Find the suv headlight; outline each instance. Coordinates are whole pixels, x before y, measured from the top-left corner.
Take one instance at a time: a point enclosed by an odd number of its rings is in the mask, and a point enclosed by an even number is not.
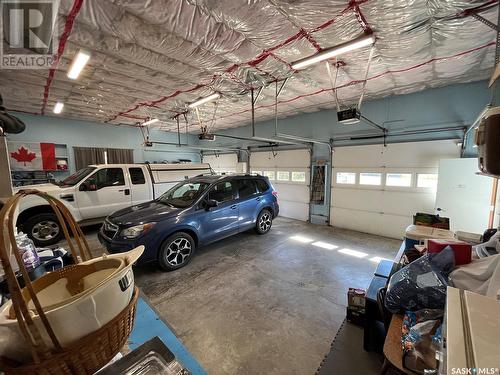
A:
[[[139,225],[138,225],[124,229],[121,231],[120,236],[126,238],[130,239],[138,237],[140,235],[145,233],[151,229],[156,223],[152,222],[154,223],[147,223]]]

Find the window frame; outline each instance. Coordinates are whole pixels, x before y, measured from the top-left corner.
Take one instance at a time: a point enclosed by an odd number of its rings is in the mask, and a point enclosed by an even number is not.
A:
[[[353,171],[342,170],[340,171],[335,172],[335,184],[342,186],[355,186],[358,182],[358,173],[354,171]],[[339,182],[338,179],[338,174],[341,174],[339,173],[352,174],[354,175],[354,181],[353,183],[347,182],[348,183]]]
[[[248,178],[239,178],[231,181],[231,182],[235,182],[236,187],[237,185],[237,191],[236,189],[237,194],[237,198],[236,199],[240,200],[248,199],[253,197],[259,194],[259,192],[258,188],[254,179]],[[254,188],[254,193],[247,196],[243,197],[240,196],[240,184],[245,182],[250,183]]]
[[[94,173],[89,176],[84,180],[85,182],[89,181],[93,181],[97,188],[96,191],[109,187],[117,187],[126,186],[127,184],[125,178],[125,173],[122,167],[105,167],[103,168],[97,169]],[[122,175],[122,179],[123,183],[118,185],[106,185],[99,187],[96,177],[99,172],[106,170],[110,170],[108,169],[113,169],[120,170]]]
[[[366,170],[364,171],[360,171],[358,174],[358,184],[360,187],[367,188],[365,187],[374,188],[381,188],[381,189],[385,187],[385,174],[384,172],[376,171],[372,171]],[[362,175],[364,174],[376,174],[380,175],[380,183],[378,184],[370,184],[362,183]]]
[[[214,191],[215,187],[221,184],[231,183],[231,191],[232,195],[231,199],[224,200],[222,201],[216,200],[220,206],[228,203],[229,202],[233,202],[238,199],[237,196],[237,190],[235,189],[235,185],[234,180],[224,180],[226,181],[221,181],[214,184],[208,191],[206,195],[207,199],[209,200],[214,199],[210,196],[213,191]]]
[[[384,187],[385,187],[391,190],[398,189],[411,189],[414,185],[414,173],[410,171],[386,171],[385,174],[384,183]],[[391,174],[408,175],[410,175],[410,184],[408,185],[388,185],[387,183],[389,174],[390,176]]]
[[[416,172],[415,183],[414,187],[420,190],[433,191],[437,191],[438,184],[439,178],[439,173],[437,172],[427,172],[424,171],[420,172]],[[436,177],[436,185],[431,187],[427,186],[420,186],[418,185],[419,181],[419,176],[421,175],[435,175]]]
[[[143,185],[147,183],[146,178],[144,171],[141,167],[128,167],[128,171],[130,179],[131,185]],[[142,176],[142,181],[144,181],[140,183],[134,182],[134,179],[133,179],[131,170],[138,170],[141,172]]]

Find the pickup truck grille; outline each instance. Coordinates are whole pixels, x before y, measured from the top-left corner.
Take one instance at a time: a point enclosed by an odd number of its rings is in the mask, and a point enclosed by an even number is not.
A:
[[[119,227],[116,225],[112,223],[107,220],[105,220],[103,224],[102,230],[104,235],[109,238],[112,239],[115,237],[119,230]]]

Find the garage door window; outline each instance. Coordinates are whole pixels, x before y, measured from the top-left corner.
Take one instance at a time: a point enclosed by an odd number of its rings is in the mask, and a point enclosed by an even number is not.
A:
[[[387,173],[386,178],[386,186],[397,187],[410,187],[412,182],[412,177],[411,173]]]
[[[337,184],[355,184],[356,182],[356,173],[352,172],[337,172],[336,175],[336,180]]]
[[[381,185],[382,178],[382,174],[381,173],[367,172],[362,172],[364,173],[360,173],[360,178],[359,183],[362,185],[368,185],[377,186]]]
[[[287,171],[278,171],[277,174],[277,180],[280,181],[289,181],[290,179],[290,173]]]
[[[304,172],[300,172],[294,171],[296,172],[292,172],[292,181],[295,182],[305,182],[306,180],[306,173]]]
[[[418,174],[417,177],[417,187],[420,188],[428,188],[437,189],[438,178],[438,174],[432,173],[430,174]]]
[[[275,180],[275,171],[265,171],[264,170],[263,175],[267,177],[271,180]]]

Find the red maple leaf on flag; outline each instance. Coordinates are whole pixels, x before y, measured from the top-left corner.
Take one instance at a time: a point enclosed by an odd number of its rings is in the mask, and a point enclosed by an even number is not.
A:
[[[24,164],[24,166],[26,166],[26,162],[30,162],[34,159],[36,158],[36,154],[32,152],[31,152],[23,146],[20,147],[22,148],[20,148],[15,152],[10,153],[11,157],[15,159],[16,161],[25,163]]]

